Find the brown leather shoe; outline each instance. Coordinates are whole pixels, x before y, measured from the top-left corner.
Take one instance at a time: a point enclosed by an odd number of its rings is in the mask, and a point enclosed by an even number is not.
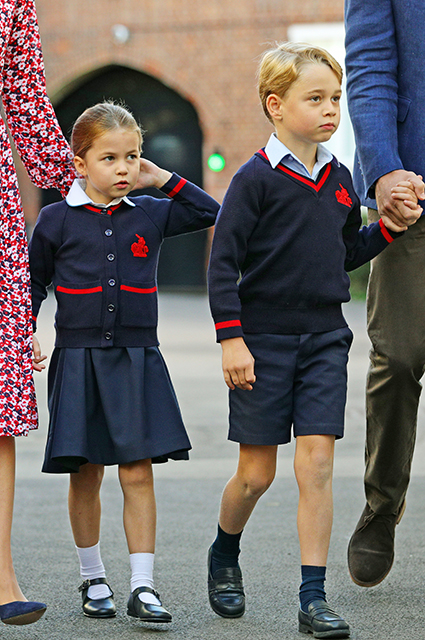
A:
[[[367,503],[348,545],[348,564],[350,576],[357,585],[365,587],[372,587],[383,581],[391,569],[394,559],[394,547],[395,527],[400,521],[405,509],[405,501],[397,514],[378,514],[372,511]]]

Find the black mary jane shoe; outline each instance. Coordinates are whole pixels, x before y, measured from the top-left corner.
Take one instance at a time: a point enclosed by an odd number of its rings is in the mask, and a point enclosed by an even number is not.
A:
[[[168,623],[172,621],[172,616],[162,605],[158,592],[148,587],[141,586],[135,589],[130,595],[127,605],[127,614],[130,616],[135,617],[144,622],[157,623]],[[142,602],[138,596],[139,594],[144,592],[153,594],[159,601],[160,605]]]
[[[113,598],[113,593],[105,578],[94,578],[96,579],[86,580],[80,585],[79,590],[82,594],[82,598],[83,602],[82,607],[84,615],[88,617],[97,618],[110,618],[116,616],[116,607]],[[111,595],[107,597],[99,599],[91,599],[88,595],[89,586],[104,584],[111,590]]]
[[[212,546],[208,554],[208,593],[210,605],[214,612],[223,617],[228,618],[237,618],[242,616],[245,611],[245,597],[242,578],[242,574],[239,566],[218,569],[212,575],[211,564]]]
[[[34,623],[43,615],[46,610],[46,605],[43,603],[32,601],[13,601],[0,606],[0,618],[3,623],[13,625],[24,625]]]
[[[350,634],[350,629],[346,621],[332,610],[326,601],[322,600],[315,600],[308,605],[308,613],[306,613],[300,608],[298,613],[299,627],[299,631],[308,634],[313,634],[313,638],[348,638]]]

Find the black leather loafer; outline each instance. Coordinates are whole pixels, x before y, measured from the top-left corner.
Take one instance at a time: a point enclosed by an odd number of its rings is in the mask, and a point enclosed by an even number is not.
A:
[[[31,601],[14,601],[0,606],[0,618],[3,623],[13,625],[22,625],[34,623],[43,615],[46,610],[46,605],[43,603]]]
[[[223,617],[228,618],[234,618],[241,617],[245,611],[245,597],[241,571],[239,567],[231,567],[219,569],[212,574],[211,569],[211,560],[212,548],[210,548],[208,555],[208,592],[210,605],[214,612]]]
[[[159,594],[154,590],[148,587],[138,587],[130,595],[127,606],[127,613],[128,615],[139,619],[144,622],[159,623],[168,623],[172,621],[172,616],[162,605]],[[161,604],[157,605],[143,602],[138,598],[139,593],[144,593],[142,592],[151,593],[159,600]]]
[[[350,634],[349,626],[342,617],[337,614],[331,609],[326,601],[322,600],[315,600],[308,605],[308,614],[299,609],[298,617],[299,623],[299,630],[301,633],[312,634],[316,638],[347,638]]]
[[[116,616],[116,607],[113,598],[113,593],[105,578],[94,578],[96,579],[86,580],[80,585],[79,590],[82,594],[82,598],[83,602],[82,607],[84,615],[95,618],[110,618]],[[111,596],[101,599],[92,599],[88,597],[88,590],[91,585],[106,584],[111,592]]]

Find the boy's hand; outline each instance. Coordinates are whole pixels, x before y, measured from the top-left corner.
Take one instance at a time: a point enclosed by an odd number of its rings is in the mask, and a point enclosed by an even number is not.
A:
[[[234,390],[236,386],[243,390],[252,390],[256,378],[254,372],[254,359],[246,345],[242,337],[221,340],[222,351],[222,364],[225,382],[230,389]]]
[[[141,157],[140,162],[140,172],[138,180],[134,188],[137,189],[142,189],[152,187],[161,188],[173,176],[170,172],[160,168],[152,162]]]
[[[32,340],[33,362],[33,370],[40,372],[45,369],[45,365],[41,364],[48,356],[41,355],[41,348],[38,339],[33,334]]]

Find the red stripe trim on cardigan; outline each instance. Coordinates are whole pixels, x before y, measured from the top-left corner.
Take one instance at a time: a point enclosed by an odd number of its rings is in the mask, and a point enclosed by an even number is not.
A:
[[[128,286],[126,285],[121,285],[120,288],[122,290],[138,293],[142,294],[146,294],[153,293],[157,291],[157,287],[147,288],[147,289]]]
[[[390,234],[384,224],[382,220],[382,218],[380,218],[379,221],[379,225],[381,229],[381,232],[384,237],[389,243],[393,242],[394,239]]]
[[[101,286],[90,288],[74,289],[62,287],[63,286],[58,285],[56,288],[57,291],[69,294],[89,294],[97,292],[102,292],[102,286]]]
[[[97,208],[93,206],[87,204],[83,205],[84,207],[85,208],[98,213],[103,213],[106,211],[109,215],[121,206],[121,202],[116,205],[107,209],[103,208]]]
[[[37,321],[37,317],[34,315],[32,315],[32,321],[35,322]]]
[[[240,326],[241,326],[241,322],[238,320],[231,320],[233,321],[228,321],[220,322],[215,324],[215,329],[217,330],[231,327]]]
[[[320,190],[326,181],[330,173],[331,169],[331,163],[329,162],[326,167],[326,169],[320,181],[316,184],[313,180],[303,176],[289,169],[282,164],[278,164],[277,168],[298,180],[299,181],[311,187],[317,192]],[[261,149],[257,152],[269,161],[267,154]]]
[[[172,191],[168,193],[168,195],[171,199],[172,198],[182,189],[182,187],[186,184],[187,180],[183,178],[181,178],[177,185],[176,185]]]

